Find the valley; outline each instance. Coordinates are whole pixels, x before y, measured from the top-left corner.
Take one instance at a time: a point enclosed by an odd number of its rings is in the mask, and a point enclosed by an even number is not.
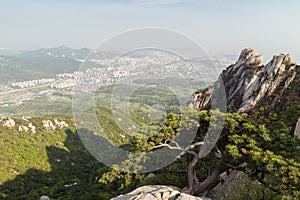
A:
[[[88,49],[82,49],[76,50],[61,46],[57,48],[36,50],[32,52],[23,52],[22,54],[11,57],[6,56],[2,58],[0,69],[7,72],[0,74],[0,114],[11,115],[37,114],[40,110],[45,110],[44,114],[55,113],[58,109],[51,110],[47,109],[41,109],[41,104],[45,103],[45,106],[54,105],[51,107],[62,107],[63,112],[68,111],[70,114],[71,98],[75,90],[88,84],[93,84],[94,87],[99,88],[126,82],[134,83],[141,86],[149,82],[166,85],[168,87],[178,87],[177,91],[188,86],[191,90],[186,92],[185,97],[189,96],[192,91],[202,86],[206,86],[214,80],[218,71],[225,67],[230,61],[226,59],[209,61],[205,60],[195,60],[188,63],[163,52],[146,52],[145,55],[129,55],[116,59],[109,54],[116,55],[117,53],[108,53],[104,58],[102,52],[91,54],[85,63],[83,58],[88,55]],[[200,75],[204,78],[200,80],[194,78]],[[183,76],[179,80],[175,80],[177,75]],[[30,59],[32,60],[30,64],[25,63]],[[36,106],[40,109],[33,112]],[[27,106],[29,113],[25,112]],[[217,69],[212,65],[217,65]],[[21,112],[16,112],[19,108]],[[206,69],[211,68],[211,71]]]
[[[170,185],[178,187],[180,192],[205,198],[234,199],[247,199],[249,194],[256,199],[269,198],[278,199],[289,199],[298,198],[300,189],[298,182],[300,173],[299,154],[299,141],[295,127],[299,117],[299,68],[289,55],[274,56],[270,63],[264,66],[261,55],[251,49],[244,49],[238,60],[225,68],[226,61],[216,63],[223,67],[212,70],[212,61],[202,60],[195,60],[193,65],[174,57],[160,52],[151,53],[146,56],[129,55],[115,59],[96,59],[97,53],[86,62],[82,62],[82,57],[69,58],[81,62],[81,67],[67,72],[46,70],[40,79],[25,75],[22,80],[1,80],[0,101],[0,174],[0,199],[36,199],[44,195],[57,199],[110,199],[145,185]],[[223,92],[219,80],[224,81],[227,114],[219,109],[211,109],[211,105],[221,100]],[[56,54],[44,49],[38,53],[52,59],[77,55],[69,52]],[[120,164],[111,168],[111,161]],[[203,157],[199,157],[203,147],[205,153]],[[163,166],[157,170],[154,166]],[[13,73],[24,73],[20,70]],[[217,140],[213,143],[217,133]]]

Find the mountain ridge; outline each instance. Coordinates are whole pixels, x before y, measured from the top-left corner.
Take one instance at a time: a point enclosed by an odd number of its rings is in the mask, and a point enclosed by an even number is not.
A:
[[[19,54],[20,57],[54,57],[58,58],[58,57],[78,59],[85,59],[91,51],[91,49],[85,48],[75,49],[67,47],[62,45],[62,46],[51,48],[43,48],[35,50],[23,52],[24,53]]]
[[[219,83],[205,89],[201,89],[196,91],[189,102],[189,107],[196,109],[202,109],[209,108],[211,104],[211,100],[213,93],[221,90],[225,90],[227,107],[227,111],[232,112],[245,113],[243,112],[249,113],[255,108],[257,108],[267,102],[269,103],[269,109],[276,109],[279,111],[283,106],[276,106],[284,101],[286,102],[291,100],[296,101],[300,98],[299,96],[300,92],[297,86],[297,84],[300,78],[300,66],[296,64],[289,54],[282,54],[273,56],[272,60],[265,65],[263,63],[263,57],[252,49],[248,48],[242,50],[237,62],[228,67],[221,73]],[[292,96],[287,93],[291,86],[295,94]],[[224,88],[219,87],[221,79],[222,80]],[[280,98],[282,94],[286,94],[284,98]],[[285,99],[286,97],[292,97],[289,99]]]

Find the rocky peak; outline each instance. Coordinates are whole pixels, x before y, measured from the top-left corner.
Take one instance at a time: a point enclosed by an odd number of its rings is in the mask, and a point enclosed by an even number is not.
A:
[[[278,55],[276,57],[276,55],[273,57],[272,61],[276,61],[276,64],[289,66],[296,65],[295,61],[291,58],[290,54],[282,54]]]
[[[247,48],[242,50],[238,60],[235,65],[241,65],[243,64],[249,66],[255,66],[259,67],[263,65],[263,59],[262,55],[261,55],[256,52],[251,48]]]
[[[273,56],[273,59],[266,65],[268,74],[274,73],[274,74],[278,73],[282,73],[287,70],[291,67],[295,66],[296,65],[295,61],[291,58],[289,54],[279,54],[281,55],[277,55]]]
[[[268,100],[271,95],[275,96],[272,101],[267,103],[271,106],[274,106],[276,99],[280,97],[290,85],[297,76],[299,79],[299,68],[289,54],[285,54],[275,55],[271,61],[267,65],[263,65],[263,57],[250,48],[248,48],[241,51],[238,61],[223,71],[220,78],[223,82],[226,94],[227,108],[229,112],[248,112],[255,107],[263,104]],[[221,88],[214,87],[209,89],[199,90],[194,93],[189,104],[192,107],[196,109],[201,109],[209,107],[213,91],[216,91]],[[219,83],[214,85],[220,85]],[[276,93],[278,95],[272,95]]]

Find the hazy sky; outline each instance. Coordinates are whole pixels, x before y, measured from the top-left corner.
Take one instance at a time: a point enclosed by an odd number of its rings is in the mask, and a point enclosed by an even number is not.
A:
[[[185,34],[203,45],[212,54],[217,52],[238,54],[242,48],[251,47],[264,56],[266,61],[270,59],[272,54],[285,53],[290,53],[300,64],[300,1],[258,0],[247,1],[235,0],[119,0],[105,0],[101,1],[91,0],[30,0],[24,1],[10,0],[4,1],[0,0],[0,48],[19,49],[34,49],[44,47],[54,47],[63,45],[75,48],[87,47],[92,48],[101,42],[120,32],[141,27],[159,27],[173,29]]]

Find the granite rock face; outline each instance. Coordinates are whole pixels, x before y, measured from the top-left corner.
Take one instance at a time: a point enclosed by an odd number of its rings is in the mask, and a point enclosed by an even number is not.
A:
[[[180,193],[180,189],[171,186],[151,185],[147,186],[144,186],[139,188],[127,194],[116,197],[111,200],[210,200],[209,198],[192,196],[184,193]]]
[[[299,76],[299,70],[300,66],[296,65],[295,61],[293,61],[289,54],[282,54],[274,56],[270,62],[266,65],[263,64],[263,57],[252,49],[248,48],[241,51],[238,61],[222,72],[220,79],[224,86],[225,93],[224,97],[227,104],[227,111],[232,112],[237,112],[239,113],[248,112],[258,105],[260,105],[267,100],[269,96],[275,94],[279,95],[284,94],[285,90],[292,84],[296,76]],[[201,109],[209,107],[214,90],[219,94],[217,86],[203,90],[199,90],[194,93],[189,103],[189,106],[195,109]],[[271,104],[276,100],[274,96],[273,102],[268,102]]]
[[[45,196],[41,196],[40,199],[41,200],[50,200],[50,198],[49,197],[44,195]]]

